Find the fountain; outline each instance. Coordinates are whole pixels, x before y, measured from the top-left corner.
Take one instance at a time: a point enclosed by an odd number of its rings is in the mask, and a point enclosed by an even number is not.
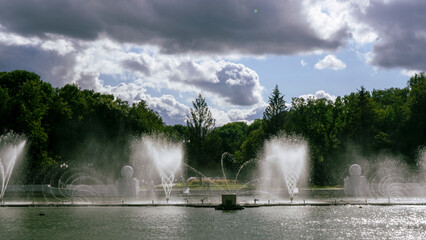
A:
[[[368,187],[367,191],[369,196],[373,198],[387,198],[389,202],[391,198],[395,200],[397,199],[422,198],[426,195],[426,189],[424,175],[425,173],[424,168],[419,168],[416,172],[403,162],[398,160],[399,159],[386,156],[381,156],[379,162],[369,165],[369,167],[375,170],[369,173]],[[420,167],[422,167],[422,162],[420,162]]]
[[[26,142],[22,137],[11,134],[7,134],[0,137],[0,178],[1,182],[0,195],[0,199],[4,200],[3,199],[6,189],[14,167],[17,161],[22,157],[24,149]]]
[[[132,167],[127,165],[122,168],[121,172],[122,178],[119,178],[116,182],[116,186],[118,190],[119,195],[122,196],[132,196],[136,197],[138,195],[139,191],[139,182],[136,178],[132,178],[134,172]]]
[[[282,137],[280,138],[274,138],[266,142],[264,147],[263,160],[260,164],[260,177],[263,181],[266,192],[272,192],[277,188],[279,189],[282,184],[283,180],[285,185],[287,188],[287,192],[292,202],[295,194],[299,193],[298,187],[301,183],[306,174],[306,167],[308,155],[307,144],[304,140],[296,137]]]
[[[101,177],[92,167],[72,167],[65,163],[60,163],[62,164],[52,166],[47,172],[44,182],[47,185],[41,185],[41,189],[46,200],[53,198],[61,202],[92,202],[103,197],[119,196],[116,185],[112,184],[104,184],[107,182],[105,178]]]
[[[163,188],[166,200],[168,203],[175,180],[175,175],[178,171],[180,169],[183,157],[183,148],[181,143],[173,143],[159,137],[143,137],[143,138],[134,142],[132,149],[133,160],[135,161],[135,165],[144,167],[151,166],[155,168],[161,179],[161,184]],[[154,178],[156,177],[152,176],[150,177]]]
[[[367,181],[365,177],[361,175],[362,171],[361,167],[357,164],[354,164],[349,167],[349,176],[344,179],[344,191],[346,196],[356,196],[354,197],[365,196],[367,193]]]

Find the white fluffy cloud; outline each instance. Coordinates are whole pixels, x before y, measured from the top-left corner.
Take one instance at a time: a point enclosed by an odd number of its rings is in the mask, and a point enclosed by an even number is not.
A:
[[[302,0],[303,8],[302,12],[304,13],[308,21],[312,27],[322,38],[326,39],[334,35],[336,35],[344,29],[348,32],[350,32],[352,39],[356,43],[361,45],[374,42],[376,40],[377,36],[373,28],[372,28],[367,24],[361,21],[357,18],[356,13],[361,12],[365,12],[370,5],[370,0],[352,0],[348,1],[334,0]]]
[[[148,107],[155,110],[162,118],[164,122],[170,125],[181,124],[185,124],[186,119],[189,114],[189,107],[179,102],[171,95],[164,95],[160,97],[152,97],[147,95],[145,100],[148,104]]]
[[[402,75],[404,75],[408,77],[413,77],[417,72],[417,74],[421,72],[420,70],[411,70],[403,69],[401,72]]]
[[[315,69],[323,70],[324,69],[341,70],[346,68],[346,64],[340,60],[334,55],[327,55],[321,60],[315,64]]]
[[[309,98],[316,99],[323,99],[323,98],[334,102],[336,100],[336,96],[332,95],[331,94],[326,92],[323,90],[319,90],[314,94],[308,94],[299,96],[300,98],[309,99]]]
[[[216,119],[216,124],[217,126],[221,126],[227,123],[231,122],[242,121],[247,123],[250,124],[256,119],[262,118],[263,116],[264,109],[267,107],[266,103],[251,108],[243,109],[236,109],[226,110],[216,109],[212,109],[211,108],[213,117]]]

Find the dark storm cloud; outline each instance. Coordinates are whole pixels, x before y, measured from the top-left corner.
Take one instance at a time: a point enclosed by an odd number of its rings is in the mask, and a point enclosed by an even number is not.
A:
[[[378,35],[378,40],[373,49],[374,55],[372,64],[387,68],[401,67],[401,68],[426,71],[426,54],[423,53],[426,48],[426,1],[422,0],[407,0],[405,1],[390,1],[387,3],[380,1],[372,1],[371,5],[367,8],[366,15],[360,15],[368,24],[374,28]]]
[[[49,32],[74,38],[88,40],[94,40],[102,36],[107,36],[121,42],[158,45],[163,53],[201,52],[206,53],[228,53],[233,52],[255,54],[290,54],[315,50],[319,49],[332,50],[342,46],[348,36],[345,28],[329,39],[321,39],[310,26],[301,12],[300,2],[295,0],[183,0],[176,1],[168,0],[127,0],[123,1],[111,0],[60,0],[0,0],[0,23],[10,31],[25,35],[34,35],[47,38]]]
[[[97,8],[96,1],[72,0],[12,0],[0,0],[0,23],[15,32],[25,35],[36,35],[42,37],[49,33],[55,33],[82,39],[92,39],[96,38],[102,26],[101,22],[90,11]]]
[[[29,71],[34,72],[39,75],[45,81],[49,82],[55,87],[60,87],[72,81],[73,72],[72,69],[75,64],[75,57],[72,53],[64,56],[59,55],[57,52],[51,51],[44,51],[38,46],[7,46],[0,43],[0,71],[26,70]]]
[[[121,64],[124,68],[130,69],[130,70],[142,73],[147,76],[148,76],[151,74],[151,70],[148,63],[142,59],[136,59],[138,60],[132,59],[129,59],[122,61]]]

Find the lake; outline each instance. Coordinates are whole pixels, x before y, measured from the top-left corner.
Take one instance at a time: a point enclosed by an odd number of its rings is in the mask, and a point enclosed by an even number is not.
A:
[[[243,239],[426,239],[426,206],[362,206],[350,206],[293,206],[248,208],[238,211],[218,211],[211,208],[197,208],[172,206],[148,207],[0,207],[0,239],[104,239]],[[44,212],[44,216],[39,215]]]

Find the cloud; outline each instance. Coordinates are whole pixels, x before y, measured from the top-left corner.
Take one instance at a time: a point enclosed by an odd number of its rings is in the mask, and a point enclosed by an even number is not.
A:
[[[0,42],[0,71],[26,70],[29,71],[34,72],[40,75],[44,81],[50,82],[55,87],[62,86],[68,83],[71,83],[74,75],[73,69],[68,66],[74,66],[76,62],[76,58],[74,54],[61,55],[53,51],[45,51],[38,46],[34,46],[30,45],[26,46],[12,45],[6,45]]]
[[[208,62],[207,65],[211,64],[213,69],[216,69],[214,73],[215,76],[211,79],[206,79],[192,82],[197,86],[206,91],[222,97],[215,101],[216,103],[222,105],[230,104],[238,106],[249,106],[257,104],[263,101],[262,98],[262,92],[263,88],[261,87],[257,73],[241,64],[237,64],[229,62],[222,61],[218,62]]]
[[[301,63],[302,67],[304,67],[308,65],[308,63],[307,63],[302,59],[300,63]]]
[[[0,0],[0,23],[9,31],[26,36],[37,36],[44,39],[50,39],[49,34],[59,35],[68,38],[92,41],[107,37],[117,42],[159,46],[161,52],[170,54],[181,53],[221,53],[262,54],[291,54],[321,50],[333,50],[344,45],[349,35],[345,26],[338,26],[326,37],[318,35],[317,29],[311,26],[302,13],[302,6],[299,1],[289,0],[268,0],[261,3],[257,0],[218,0],[210,1],[188,0],[173,1],[165,0],[134,0],[122,1],[110,0],[96,1],[74,0],[42,0],[16,0],[12,1]],[[254,9],[259,10],[255,14]]]
[[[421,72],[420,70],[411,70],[403,69],[402,71],[401,69],[401,74],[411,78],[412,77],[417,73],[417,74]]]
[[[348,1],[334,0],[300,0],[303,6],[302,11],[303,14],[311,26],[322,39],[327,39],[334,35],[344,34],[357,44],[362,45],[375,41],[376,35],[373,29],[365,23],[360,21],[356,16],[357,13],[364,12],[369,5],[370,0],[352,0]],[[345,28],[344,32],[341,31]]]
[[[263,113],[266,106],[265,104],[260,104],[260,105],[252,107],[253,108],[240,109],[220,110],[222,109],[213,108],[211,109],[213,118],[217,119],[216,120],[216,126],[221,126],[228,123],[233,122],[241,121],[250,124],[256,119],[262,118],[263,117]]]
[[[122,61],[121,63],[123,67],[129,70],[142,73],[142,74],[147,76],[151,75],[151,70],[149,66],[149,63],[146,62],[144,58],[140,58],[138,59],[127,59]]]
[[[346,64],[340,60],[334,55],[327,55],[321,60],[315,64],[315,69],[323,70],[324,69],[341,70],[346,68]]]
[[[326,92],[323,90],[319,90],[314,94],[308,94],[299,96],[299,98],[310,99],[326,99],[333,102],[336,100],[336,96],[332,95],[331,94]]]
[[[179,102],[171,95],[164,95],[160,97],[152,97],[147,95],[145,100],[150,108],[159,113],[165,123],[169,125],[182,124],[184,125],[187,117],[189,114],[189,107]]]
[[[260,84],[258,74],[244,65],[206,57],[193,57],[186,55],[162,55],[157,48],[147,47],[138,47],[137,45],[121,44],[105,39],[92,42],[85,42],[55,38],[46,42],[36,36],[27,41],[15,34],[3,33],[0,36],[0,70],[7,71],[18,69],[23,69],[36,72],[46,81],[57,87],[61,87],[67,84],[76,83],[84,89],[90,89],[115,96],[130,103],[146,100],[149,107],[160,113],[167,124],[184,123],[189,108],[176,100],[171,99],[169,94],[161,97],[151,97],[152,92],[171,91],[177,95],[190,93],[196,95],[201,92],[214,108],[220,109],[226,117],[228,123],[231,119],[244,120],[244,114],[237,115],[235,109],[240,107],[251,108],[263,103],[262,94],[263,88]],[[250,114],[245,112],[247,118],[250,118]],[[116,79],[116,81],[109,81],[109,79]]]
[[[387,68],[418,69],[422,71],[426,71],[426,56],[422,50],[426,48],[426,31],[425,27],[426,17],[426,1],[422,0],[391,1],[377,0],[371,0],[369,5],[366,9],[365,13],[358,13],[358,19],[372,27],[377,34],[377,40],[374,45],[371,63],[377,66]]]
[[[144,74],[141,81],[145,87],[161,90],[163,88],[182,93],[192,93],[196,94],[200,93],[212,99],[216,105],[223,106],[251,106],[263,102],[262,95],[263,88],[260,84],[259,78],[256,72],[243,65],[225,61],[222,60],[218,61],[210,59],[199,59],[190,57],[168,56],[154,54],[151,56],[145,56],[146,60],[143,64],[132,60],[124,60],[122,65],[126,70],[139,72]]]

